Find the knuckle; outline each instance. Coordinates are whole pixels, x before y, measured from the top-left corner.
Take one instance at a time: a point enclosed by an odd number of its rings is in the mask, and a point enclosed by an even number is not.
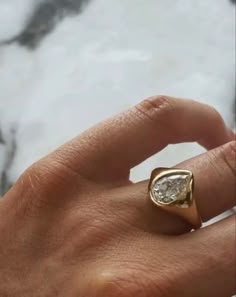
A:
[[[162,95],[150,97],[139,103],[135,108],[135,112],[142,116],[146,117],[147,118],[152,121],[156,121],[160,119],[161,114],[166,114],[164,115],[171,113],[175,110],[174,104],[174,100],[171,98],[167,96]]]
[[[80,182],[76,179],[75,182],[75,175],[71,174],[69,170],[57,163],[57,162],[46,159],[35,163],[28,168],[22,175],[19,179],[16,185],[19,199],[19,203],[21,206],[21,212],[23,207],[26,211],[30,211],[30,212],[44,208],[56,207],[66,202],[69,192],[77,193],[80,186]]]
[[[209,113],[212,119],[212,123],[213,121],[215,125],[218,126],[222,126],[223,122],[223,119],[221,115],[217,110],[217,109],[211,106],[207,105],[206,105],[209,110]]]
[[[21,207],[21,211],[23,207],[26,213],[31,210],[37,206],[42,205],[42,202],[48,197],[49,189],[48,182],[45,182],[45,178],[47,181],[47,170],[41,166],[39,162],[30,166],[22,175],[19,179],[16,185],[19,199],[19,203]]]
[[[220,156],[224,163],[229,169],[232,173],[235,178],[236,178],[236,141],[232,141],[223,146],[224,147],[219,148],[219,152]]]
[[[163,288],[163,284],[160,285],[159,281],[153,279],[148,275],[151,273],[146,270],[130,269],[126,269],[121,273],[118,271],[104,271],[99,274],[95,278],[93,282],[95,285],[95,289],[97,293],[96,297],[97,296],[101,297],[105,296],[114,297],[150,297],[154,296],[159,297],[171,297],[167,292],[168,290]]]
[[[226,145],[224,150],[222,150],[222,155],[225,162],[228,167],[231,171],[235,178],[236,176],[236,141],[231,141],[233,142],[230,142]]]
[[[42,180],[42,169],[40,164],[39,163],[35,163],[32,165],[23,173],[22,178],[22,182],[26,185],[27,185],[29,189],[33,189],[36,187],[40,187],[40,184]]]

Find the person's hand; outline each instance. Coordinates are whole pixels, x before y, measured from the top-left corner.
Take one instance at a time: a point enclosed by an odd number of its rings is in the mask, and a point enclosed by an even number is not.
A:
[[[235,215],[212,225],[191,233],[191,228],[186,222],[155,207],[148,197],[147,187],[148,181],[133,184],[129,179],[130,169],[169,144],[191,141],[196,141],[210,150],[204,154],[180,164],[176,167],[192,170],[195,177],[195,195],[202,219],[205,221],[235,206],[235,147],[234,134],[227,129],[220,115],[211,107],[192,101],[160,96],[148,99],[131,109],[96,126],[30,167],[0,202],[0,297],[7,297],[179,297],[229,297],[235,293]]]

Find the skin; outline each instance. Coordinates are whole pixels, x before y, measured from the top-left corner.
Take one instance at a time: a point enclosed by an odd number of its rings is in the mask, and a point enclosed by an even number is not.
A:
[[[191,170],[195,177],[195,196],[202,219],[205,221],[235,206],[235,136],[225,125],[220,115],[213,108],[193,101],[160,96],[147,99],[133,108],[94,127],[31,166],[19,179],[15,185],[0,202],[0,297],[7,297],[149,297],[210,297],[230,297],[236,292],[235,283],[235,215],[195,232],[189,232],[192,228],[180,218],[169,214],[154,206],[148,198],[147,189],[148,181],[133,184],[129,179],[130,169],[169,144],[174,143],[197,141],[207,149],[206,153],[177,165],[175,167]]]

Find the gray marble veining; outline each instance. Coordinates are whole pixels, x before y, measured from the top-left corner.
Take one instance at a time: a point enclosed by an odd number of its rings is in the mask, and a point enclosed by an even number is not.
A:
[[[1,151],[3,155],[3,158],[0,170],[0,197],[11,187],[12,183],[9,179],[9,170],[10,170],[13,163],[17,148],[16,137],[16,130],[15,128],[11,128],[5,136],[3,132],[0,128],[0,145]]]
[[[6,41],[2,41],[0,44],[4,45],[9,44],[16,42],[23,46],[33,49],[39,44],[43,37],[44,37],[54,29],[57,23],[65,17],[69,15],[74,15],[80,13],[85,6],[91,0],[44,0],[38,4],[33,14],[27,23],[25,28],[22,33],[15,37],[11,39]]]

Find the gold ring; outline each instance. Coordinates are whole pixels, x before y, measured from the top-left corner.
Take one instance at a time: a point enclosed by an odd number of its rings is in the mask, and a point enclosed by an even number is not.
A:
[[[162,168],[157,168],[152,172],[149,184],[149,194],[152,201],[155,205],[170,213],[174,214],[182,218],[193,226],[193,229],[197,229],[201,227],[202,222],[193,193],[194,191],[194,177],[192,172],[187,170],[178,169]]]

